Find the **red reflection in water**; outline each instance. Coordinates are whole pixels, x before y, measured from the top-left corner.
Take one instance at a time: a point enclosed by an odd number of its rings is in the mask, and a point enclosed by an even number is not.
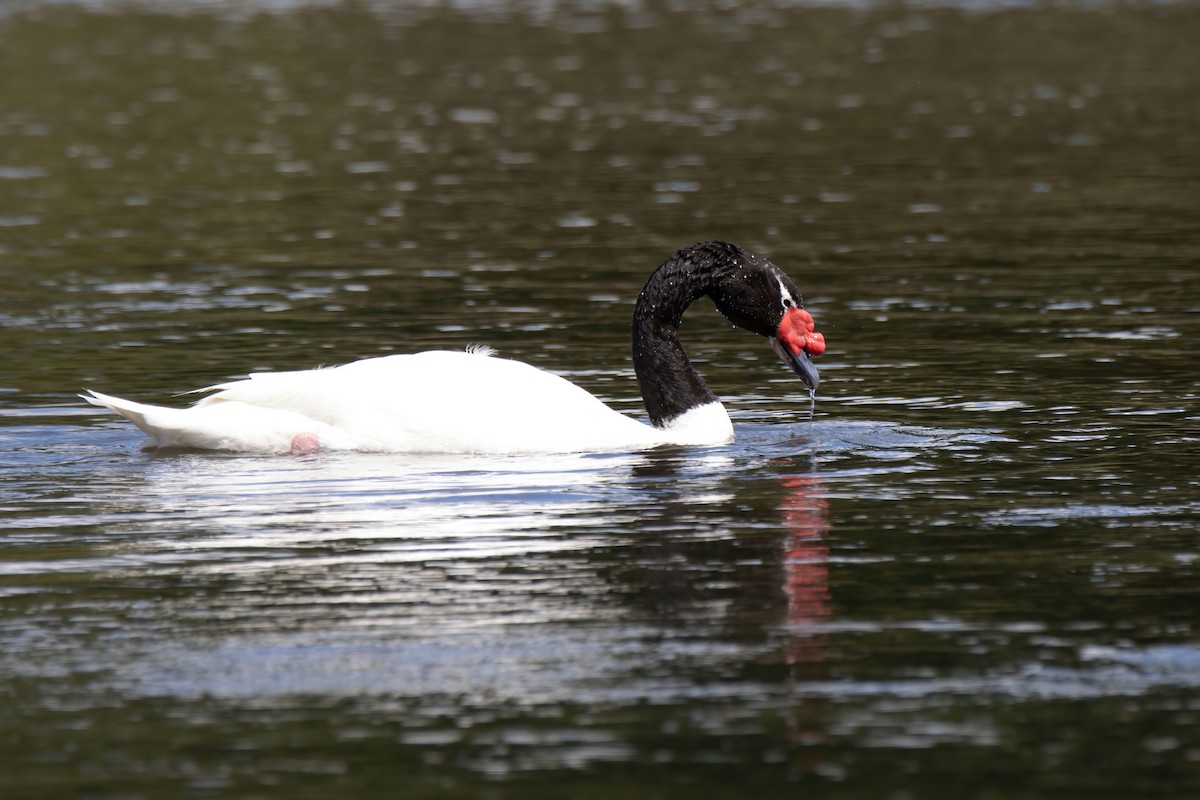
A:
[[[787,492],[780,508],[787,531],[784,541],[784,588],[788,603],[787,619],[793,634],[787,649],[788,664],[816,663],[824,660],[826,639],[818,631],[831,615],[828,562],[829,550],[825,537],[829,530],[826,490],[819,477],[811,474],[784,477],[781,482]]]

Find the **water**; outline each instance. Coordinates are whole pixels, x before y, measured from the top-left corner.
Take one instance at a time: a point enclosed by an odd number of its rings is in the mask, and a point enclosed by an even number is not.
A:
[[[90,4],[91,10],[40,4],[0,19],[0,318],[5,342],[0,391],[0,791],[6,797],[748,797],[1193,797],[1200,793],[1200,681],[1197,319],[1200,18],[1195,6],[963,9],[559,5],[428,8],[262,4],[267,8]],[[738,440],[729,447],[529,458],[465,458],[338,454],[280,458],[143,453],[141,434],[73,397],[85,386],[154,402],[255,369],[293,369],[386,353],[481,343],[566,375],[628,413],[642,413],[626,352],[631,304],[648,272],[676,248],[717,236],[769,256],[794,276],[829,343],[816,408],[763,342],[729,328],[703,304],[690,312],[682,335],[691,356],[733,414]]]

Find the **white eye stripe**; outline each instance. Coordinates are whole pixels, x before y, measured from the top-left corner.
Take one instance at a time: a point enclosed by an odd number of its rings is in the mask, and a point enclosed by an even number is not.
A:
[[[782,306],[785,310],[796,306],[795,300],[788,289],[786,288],[781,280],[777,277],[777,282],[779,286]]]

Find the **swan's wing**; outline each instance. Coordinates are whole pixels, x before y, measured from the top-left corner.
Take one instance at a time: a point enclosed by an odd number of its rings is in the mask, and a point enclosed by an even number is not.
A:
[[[348,437],[348,447],[377,450],[503,452],[571,450],[652,444],[661,437],[654,429],[610,409],[591,394],[563,378],[521,362],[491,357],[483,352],[428,351],[423,353],[380,357],[336,367],[294,372],[256,374],[247,379],[210,387],[217,393],[197,404],[198,409],[233,402],[296,413],[336,429]]]

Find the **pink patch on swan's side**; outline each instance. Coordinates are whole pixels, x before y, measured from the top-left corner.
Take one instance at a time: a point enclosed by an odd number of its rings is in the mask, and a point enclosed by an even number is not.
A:
[[[292,440],[290,447],[291,454],[296,455],[304,455],[313,453],[319,451],[322,447],[318,435],[314,433],[305,432],[296,435]]]

